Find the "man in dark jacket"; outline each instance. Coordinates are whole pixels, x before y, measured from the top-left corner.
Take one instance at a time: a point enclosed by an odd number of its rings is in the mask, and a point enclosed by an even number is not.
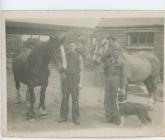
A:
[[[69,104],[69,97],[71,93],[72,99],[72,119],[75,124],[80,124],[79,117],[79,89],[81,88],[82,82],[83,64],[83,60],[81,56],[75,51],[76,47],[75,43],[74,42],[70,42],[68,46],[68,50],[66,53],[66,59],[65,57],[66,62],[64,70],[61,74],[62,86],[62,98],[60,112],[60,118],[59,122],[64,122],[68,120]]]

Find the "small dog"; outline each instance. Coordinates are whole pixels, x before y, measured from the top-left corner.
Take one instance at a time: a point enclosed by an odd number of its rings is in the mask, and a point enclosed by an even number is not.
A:
[[[121,96],[120,91],[120,89],[117,93],[117,105],[119,112],[121,116],[121,126],[123,126],[125,122],[125,117],[129,115],[136,115],[141,122],[143,126],[144,124],[145,126],[149,124],[151,124],[152,121],[148,114],[148,110],[147,107],[144,106],[144,105],[137,103],[135,103],[127,102],[125,98],[125,100],[122,100],[120,94]]]

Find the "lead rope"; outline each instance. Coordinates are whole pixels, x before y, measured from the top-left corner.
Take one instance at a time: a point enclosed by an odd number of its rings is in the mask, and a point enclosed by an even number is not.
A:
[[[102,74],[100,70],[99,71],[99,79],[98,77],[99,85],[99,100],[97,100],[101,103],[102,102],[102,98],[101,87],[101,81],[102,79],[101,78]]]
[[[62,99],[62,82],[61,73],[60,76],[60,102]]]

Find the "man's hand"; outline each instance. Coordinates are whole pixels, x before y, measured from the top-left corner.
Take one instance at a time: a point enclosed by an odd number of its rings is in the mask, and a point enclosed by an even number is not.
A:
[[[80,91],[82,89],[82,85],[81,81],[78,85]]]
[[[121,94],[124,95],[126,95],[126,91],[123,87],[121,90]]]

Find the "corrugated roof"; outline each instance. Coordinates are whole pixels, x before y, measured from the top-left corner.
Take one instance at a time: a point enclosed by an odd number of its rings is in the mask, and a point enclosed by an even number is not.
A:
[[[104,20],[103,18],[97,26],[96,26],[97,28],[106,27],[125,27],[140,26],[163,26],[164,24],[164,19],[162,18],[104,18]]]

